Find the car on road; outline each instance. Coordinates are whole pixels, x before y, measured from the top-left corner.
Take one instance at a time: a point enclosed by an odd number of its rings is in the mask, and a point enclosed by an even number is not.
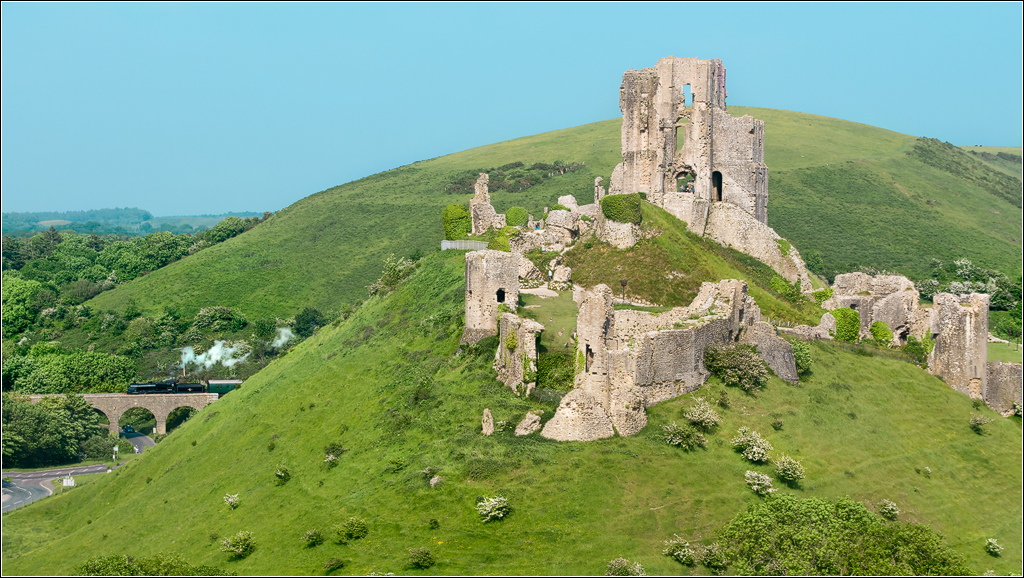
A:
[[[127,425],[122,428],[125,433],[134,433],[134,429],[132,425]]]

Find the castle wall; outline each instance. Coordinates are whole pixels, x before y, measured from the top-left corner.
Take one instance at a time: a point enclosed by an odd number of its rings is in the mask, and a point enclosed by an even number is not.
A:
[[[1014,412],[1014,404],[1022,404],[1022,380],[1024,380],[1024,366],[1016,363],[1004,363],[996,361],[987,363],[986,369],[987,377],[984,398],[987,405],[1004,416],[1011,416]]]
[[[496,335],[498,331],[497,316],[499,303],[504,303],[511,311],[515,312],[518,304],[519,280],[519,255],[493,250],[472,251],[466,254],[465,326],[462,341],[470,344],[490,335]]]
[[[987,373],[988,317],[989,295],[975,293],[959,296],[947,293],[939,293],[934,296],[935,321],[938,329],[933,350],[928,358],[929,370],[935,375],[941,376],[951,387],[973,398],[983,398],[986,390]]]
[[[812,289],[810,278],[803,261],[795,247],[791,246],[787,255],[783,255],[778,241],[782,239],[774,230],[756,219],[737,205],[724,202],[712,203],[704,235],[725,246],[731,247],[756,258],[769,265],[790,283],[800,280],[801,291],[808,291]]]
[[[871,339],[870,326],[876,321],[885,322],[894,333],[894,339],[899,339],[908,334],[913,334],[912,325],[921,325],[923,317],[918,312],[919,294],[912,281],[901,275],[883,275],[873,276],[858,272],[836,275],[833,286],[833,296],[822,305],[829,310],[846,307],[857,310],[860,316],[861,325],[859,335],[860,339]]]
[[[499,380],[519,394],[521,385],[527,395],[535,387],[537,367],[537,338],[544,329],[543,325],[532,320],[522,318],[510,313],[500,315],[499,326],[499,345],[496,351],[494,365]],[[510,335],[515,335],[515,340],[510,339]]]

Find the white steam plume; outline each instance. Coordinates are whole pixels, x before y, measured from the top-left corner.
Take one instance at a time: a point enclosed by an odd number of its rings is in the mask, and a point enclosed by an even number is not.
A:
[[[282,327],[277,329],[277,335],[270,345],[275,349],[280,348],[295,337],[294,333],[288,327]]]
[[[195,354],[193,347],[189,346],[182,349],[181,363],[183,368],[190,363],[198,365],[202,365],[207,369],[218,363],[226,367],[230,367],[245,360],[249,354],[248,352],[242,356],[237,358],[234,356],[244,348],[244,344],[238,344],[227,346],[225,345],[226,341],[215,341],[214,345],[209,350],[202,354],[198,355]]]

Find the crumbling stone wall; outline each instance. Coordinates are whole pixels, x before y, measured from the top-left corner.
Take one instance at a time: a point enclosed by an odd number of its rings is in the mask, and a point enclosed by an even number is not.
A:
[[[640,236],[639,228],[636,224],[619,222],[606,218],[603,214],[599,214],[597,221],[596,233],[599,239],[612,245],[619,249],[626,249],[635,246]]]
[[[499,304],[503,303],[513,312],[517,310],[519,286],[519,255],[493,250],[471,251],[466,254],[465,327],[461,342],[471,344],[487,336],[496,335],[498,331],[497,316]]]
[[[846,307],[857,310],[860,316],[860,338],[867,339],[871,337],[870,326],[876,321],[884,321],[894,333],[894,340],[905,340],[910,333],[911,326],[918,317],[919,293],[912,282],[907,277],[896,275],[883,275],[873,276],[858,272],[836,275],[833,286],[833,296],[822,304],[824,308],[830,310]]]
[[[472,222],[472,235],[481,235],[492,227],[500,229],[506,225],[505,215],[497,213],[491,203],[488,188],[489,176],[485,173],[481,173],[474,186],[475,192],[474,196],[470,201],[470,211]]]
[[[937,329],[934,347],[928,359],[929,369],[934,375],[940,376],[954,389],[975,398],[985,398],[988,371],[986,365],[987,359],[989,295],[976,293],[959,296],[947,293],[937,293],[934,298],[933,329]]]
[[[505,313],[500,315],[499,326],[499,345],[496,351],[494,365],[499,380],[519,394],[521,388],[527,396],[536,384],[537,360],[537,340],[544,327],[535,321],[521,318],[511,313]]]
[[[799,377],[791,344],[777,336],[775,329],[771,324],[759,321],[745,328],[741,334],[740,343],[754,345],[759,355],[779,378],[792,384],[798,383]]]
[[[806,267],[795,247],[790,246],[787,254],[783,254],[778,241],[783,239],[772,229],[735,204],[724,202],[714,202],[711,206],[704,235],[725,246],[731,247],[756,258],[769,265],[790,283],[800,280],[801,291],[810,291],[812,286]]]
[[[1004,363],[996,361],[987,363],[986,371],[987,375],[984,399],[987,405],[1004,416],[1011,416],[1014,412],[1014,404],[1022,404],[1022,380],[1024,380],[1024,366],[1016,363]]]
[[[779,329],[804,340],[821,339],[831,339],[836,329],[836,321],[834,317],[831,313],[824,313],[817,326],[799,325],[792,328],[786,328],[780,327]]]
[[[614,311],[612,289],[604,285],[580,292],[577,322],[577,372],[574,391],[584,392],[588,415],[595,415],[598,408],[621,436],[633,435],[646,425],[646,406],[693,391],[705,382],[709,374],[703,364],[704,352],[709,345],[735,342],[742,328],[760,322],[760,312],[743,281],[726,280],[718,283],[704,283],[691,305],[659,314],[633,310]],[[581,439],[592,434],[575,434],[569,431],[573,418],[559,416],[561,405],[552,422],[558,419],[558,426],[541,434],[554,439]],[[784,357],[786,342],[772,335],[759,340],[774,363]],[[578,402],[564,410],[579,413],[582,407]],[[789,360],[792,365],[792,351],[790,347]]]
[[[544,426],[541,432],[541,436],[550,439],[561,441],[591,441],[614,436],[614,432],[612,424],[600,402],[587,392],[581,389],[574,389],[563,397],[555,414]]]

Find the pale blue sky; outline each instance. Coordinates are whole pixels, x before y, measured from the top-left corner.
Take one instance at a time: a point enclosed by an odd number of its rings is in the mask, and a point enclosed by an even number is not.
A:
[[[728,70],[729,104],[787,109],[841,118],[966,145],[1022,145],[1022,4],[439,4],[2,4],[2,211],[75,210],[134,205],[160,215],[276,210],[319,190],[397,166],[495,142],[620,116],[617,89],[625,69],[649,67],[666,55],[722,59]]]

